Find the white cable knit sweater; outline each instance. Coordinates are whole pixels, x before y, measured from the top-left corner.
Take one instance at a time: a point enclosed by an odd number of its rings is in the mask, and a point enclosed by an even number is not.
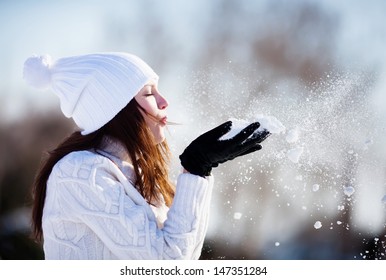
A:
[[[133,186],[134,172],[128,156],[122,145],[111,143],[97,152],[85,151],[73,152],[64,157],[55,165],[47,183],[47,191],[43,216],[44,251],[46,259],[199,259],[208,225],[208,220],[213,181],[212,177],[204,178],[187,173],[179,175],[176,186],[176,191],[172,206],[168,209],[162,202],[158,207],[150,206]]]

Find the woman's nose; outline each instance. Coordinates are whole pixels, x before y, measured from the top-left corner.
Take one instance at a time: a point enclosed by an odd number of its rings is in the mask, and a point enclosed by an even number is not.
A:
[[[158,108],[161,109],[165,109],[168,105],[168,103],[166,99],[161,95],[159,95],[159,99],[157,103],[158,104]]]

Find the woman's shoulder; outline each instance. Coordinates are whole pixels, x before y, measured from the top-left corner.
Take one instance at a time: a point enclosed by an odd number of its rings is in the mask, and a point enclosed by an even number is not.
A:
[[[105,166],[109,166],[113,164],[109,159],[104,156],[93,151],[85,150],[80,151],[75,151],[70,153],[66,155],[55,164],[53,168],[52,173],[59,176],[72,177],[83,177],[82,174],[89,173],[94,169]]]
[[[113,162],[105,156],[92,151],[76,151],[68,154],[55,164],[47,182],[47,192],[46,197],[47,201],[51,201],[51,205],[56,202],[62,206],[66,205],[65,212],[69,212],[75,209],[79,212],[90,208],[95,213],[106,211],[108,207],[114,207],[119,204],[123,193],[122,188],[131,188],[133,193],[135,188],[126,182],[124,187],[123,184],[124,176]],[[127,203],[133,204],[135,197],[126,197]]]
[[[105,157],[93,151],[87,150],[83,150],[79,151],[75,151],[70,153],[66,155],[61,159],[59,160],[57,164],[62,165],[68,163],[74,165],[86,165],[84,164],[92,165],[100,163],[104,161]]]

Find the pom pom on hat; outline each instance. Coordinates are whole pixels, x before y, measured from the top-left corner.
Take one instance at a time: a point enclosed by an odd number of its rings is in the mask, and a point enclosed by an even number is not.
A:
[[[45,55],[39,56],[34,55],[26,60],[24,64],[23,77],[28,84],[38,89],[45,89],[49,87],[51,83],[51,72],[50,68],[52,64],[52,59],[49,55]]]

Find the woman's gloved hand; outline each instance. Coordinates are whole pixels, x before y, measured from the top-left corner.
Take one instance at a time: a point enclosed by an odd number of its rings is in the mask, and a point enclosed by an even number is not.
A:
[[[205,176],[209,176],[213,167],[217,167],[221,163],[231,160],[239,156],[245,155],[261,149],[262,148],[260,144],[270,133],[266,130],[261,131],[254,133],[256,129],[258,129],[260,125],[258,122],[254,122],[246,127],[240,132],[232,138],[224,140],[220,140],[220,138],[231,130],[232,125],[232,121],[228,121],[203,134],[194,140],[184,151],[180,156],[182,166],[190,173],[204,177]]]

